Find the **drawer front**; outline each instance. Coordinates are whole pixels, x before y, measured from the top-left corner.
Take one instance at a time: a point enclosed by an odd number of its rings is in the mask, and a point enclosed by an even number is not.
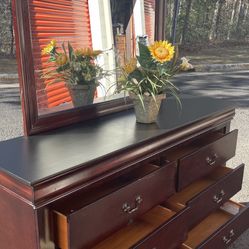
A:
[[[135,245],[132,249],[174,249],[181,245],[183,242],[187,237],[187,233],[188,229],[187,226],[190,208],[187,208],[182,211],[178,213],[168,222],[163,225],[148,236],[146,238]]]
[[[187,186],[194,181],[207,174],[213,170],[217,166],[224,164],[228,159],[232,158],[235,154],[236,146],[238,132],[239,131],[235,130],[210,144],[207,145],[201,148],[197,151],[179,160],[178,177],[178,182],[177,187],[178,191],[182,190],[183,188]]]
[[[242,185],[244,168],[244,163],[233,170],[216,183],[207,189],[202,192],[187,203],[188,206],[191,207],[191,214],[190,212],[191,217],[189,220],[189,227],[191,228],[195,225],[210,213],[219,207],[233,196],[240,191]]]
[[[243,210],[232,219],[228,222],[220,229],[217,231],[205,241],[200,245],[196,248],[201,249],[211,249],[209,248],[216,249],[224,249],[230,246],[232,242],[234,242],[245,230],[249,228],[249,208],[245,206],[244,210]]]
[[[139,215],[143,214],[154,206],[159,204],[175,192],[176,163],[171,163],[136,181],[128,185],[77,211],[68,216],[69,237],[70,249],[81,249],[93,244],[107,236],[112,232],[124,225]]]

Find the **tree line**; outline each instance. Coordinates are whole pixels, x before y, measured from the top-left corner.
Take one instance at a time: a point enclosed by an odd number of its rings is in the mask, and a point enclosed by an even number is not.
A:
[[[177,43],[187,46],[198,44],[204,44],[217,43],[226,41],[249,42],[249,0],[179,0],[176,28],[176,39]],[[166,32],[166,37],[172,37],[172,28],[174,16],[174,9],[175,11],[177,1],[173,0],[167,0]]]
[[[176,27],[176,41],[181,45],[188,47],[198,44],[207,45],[205,44],[224,42],[226,41],[249,42],[249,0],[178,0],[179,2]],[[0,53],[12,55],[15,53],[15,47],[11,8],[11,0],[0,0]],[[177,0],[167,0],[166,29],[166,36],[168,39],[172,38],[172,28],[176,4]]]

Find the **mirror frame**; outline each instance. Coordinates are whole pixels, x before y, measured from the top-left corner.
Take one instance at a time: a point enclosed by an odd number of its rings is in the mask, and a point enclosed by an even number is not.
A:
[[[121,98],[87,106],[48,114],[46,115],[39,116],[38,113],[35,82],[33,61],[32,54],[32,42],[30,34],[30,23],[28,3],[29,0],[12,0],[14,29],[16,41],[16,54],[18,65],[19,82],[20,86],[21,97],[23,117],[24,135],[28,136],[43,132],[68,125],[86,120],[95,118],[112,113],[132,108],[132,103],[127,96],[127,99]],[[155,40],[163,40],[164,36],[166,7],[166,0],[156,0],[155,21]]]

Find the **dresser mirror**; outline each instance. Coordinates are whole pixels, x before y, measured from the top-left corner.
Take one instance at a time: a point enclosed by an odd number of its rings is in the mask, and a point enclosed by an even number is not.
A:
[[[25,134],[30,135],[62,126],[89,119],[128,108],[132,106],[125,94],[116,92],[116,83],[119,76],[118,68],[131,58],[136,56],[138,40],[149,44],[155,40],[163,39],[165,4],[165,0],[76,0],[60,0],[55,2],[51,0],[25,0],[21,1],[13,0],[14,22],[17,50],[17,56],[21,89]],[[92,76],[96,83],[96,87],[92,92],[92,100],[79,105],[75,104],[72,93],[66,80],[57,74],[47,77],[47,73],[58,72],[58,68],[63,62],[57,58],[51,61],[51,43],[56,49],[57,56],[66,52],[64,59],[69,57],[68,41],[75,52],[80,50],[87,51],[102,51],[90,63],[101,67],[103,78]],[[77,63],[72,66],[74,70],[78,70]],[[90,76],[87,70],[84,75]],[[63,43],[66,49],[63,50]]]

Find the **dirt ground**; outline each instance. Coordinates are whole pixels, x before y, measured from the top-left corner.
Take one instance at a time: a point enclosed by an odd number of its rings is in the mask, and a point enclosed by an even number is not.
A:
[[[247,45],[240,45],[228,47],[215,47],[207,48],[195,51],[182,51],[181,56],[184,56],[188,58],[193,65],[212,64],[230,64],[245,63],[249,63],[249,44]]]

